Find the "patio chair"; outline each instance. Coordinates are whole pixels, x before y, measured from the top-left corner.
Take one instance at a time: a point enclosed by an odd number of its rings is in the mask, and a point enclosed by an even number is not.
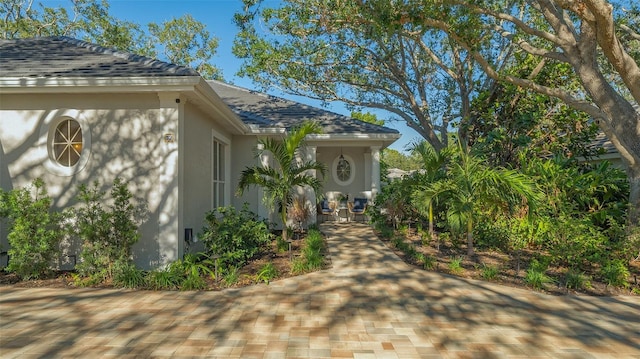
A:
[[[354,198],[354,202],[349,202],[348,206],[349,208],[349,212],[354,221],[358,220],[357,219],[357,216],[361,216],[363,220],[364,223],[365,219],[365,215],[367,204],[367,199],[365,198]]]
[[[336,207],[335,202],[327,200],[328,199],[323,199],[318,205],[318,214],[322,215],[323,217],[323,222],[325,221],[327,216],[332,216],[335,220],[335,211]]]

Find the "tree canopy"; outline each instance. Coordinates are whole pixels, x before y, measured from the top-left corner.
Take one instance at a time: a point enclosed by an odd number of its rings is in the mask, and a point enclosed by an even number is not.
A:
[[[553,98],[593,119],[617,148],[626,164],[631,186],[631,220],[637,224],[640,205],[640,115],[635,107],[640,101],[640,69],[638,65],[640,42],[637,6],[625,0],[589,0],[577,1],[551,0],[498,1],[436,0],[408,1],[370,0],[284,0],[275,8],[268,7],[263,1],[245,0],[245,11],[235,17],[241,31],[236,39],[235,54],[246,61],[239,73],[250,76],[259,85],[279,87],[287,92],[324,100],[339,100],[351,105],[385,109],[402,118],[438,150],[447,145],[446,133],[456,118],[460,123],[469,118],[472,100],[493,81],[520,87],[539,95]],[[531,64],[528,72],[513,71],[523,60]],[[553,73],[553,82],[537,73]]]

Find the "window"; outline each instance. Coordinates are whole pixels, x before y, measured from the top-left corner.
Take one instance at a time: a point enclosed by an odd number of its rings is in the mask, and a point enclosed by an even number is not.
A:
[[[348,160],[347,160],[341,155],[338,161],[336,171],[338,180],[345,182],[348,181],[351,176],[351,165]]]
[[[40,128],[40,137],[47,140],[39,142],[37,147],[38,157],[42,159],[44,167],[51,173],[58,176],[71,176],[83,170],[90,158],[91,154],[91,131],[89,123],[85,117],[84,112],[72,109],[60,109],[50,111],[48,115],[44,120]]]
[[[341,155],[335,158],[333,162],[332,169],[333,178],[336,183],[342,186],[346,186],[352,183],[354,179],[355,175],[355,164],[352,158],[348,155]]]
[[[225,198],[225,145],[216,138],[213,139],[212,160],[213,160],[212,167],[213,172],[212,177],[213,186],[212,190],[213,204],[213,208],[217,208],[225,205],[224,196]]]
[[[53,139],[53,156],[55,161],[61,165],[67,167],[71,167],[77,164],[81,156],[83,144],[82,131],[79,123],[72,119],[65,119],[59,123],[56,127]]]

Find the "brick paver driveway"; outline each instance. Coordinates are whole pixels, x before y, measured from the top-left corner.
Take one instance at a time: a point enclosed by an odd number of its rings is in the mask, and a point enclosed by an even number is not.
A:
[[[328,234],[333,266],[328,270],[255,287],[214,292],[159,292],[92,289],[22,289],[0,286],[0,358],[23,357],[135,357],[342,358],[516,358],[525,357],[560,358],[640,358],[640,299],[636,297],[555,297],[523,290],[412,269],[402,262],[374,237],[369,227],[353,224],[328,224],[321,229]]]

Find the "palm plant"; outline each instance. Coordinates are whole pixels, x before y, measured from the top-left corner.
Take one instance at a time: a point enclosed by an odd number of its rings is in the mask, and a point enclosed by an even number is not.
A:
[[[469,150],[459,145],[457,160],[449,165],[446,177],[425,186],[421,192],[417,193],[418,199],[428,203],[439,198],[447,199],[448,211],[448,218],[451,223],[465,228],[467,236],[467,256],[474,256],[473,239],[473,233],[475,214],[484,209],[501,211],[505,213],[517,206],[522,205],[531,207],[537,204],[542,196],[541,191],[536,187],[535,182],[517,171],[500,168],[493,168],[486,166],[480,158],[472,155]]]
[[[325,164],[314,161],[306,161],[300,160],[300,151],[304,146],[304,140],[307,135],[321,133],[321,127],[315,122],[307,121],[299,127],[292,130],[284,139],[264,138],[258,140],[259,145],[256,155],[257,159],[265,152],[271,153],[274,161],[274,166],[259,166],[248,167],[242,172],[237,191],[240,196],[249,186],[263,187],[265,194],[265,201],[271,208],[278,204],[281,209],[281,218],[283,225],[283,239],[287,240],[286,224],[288,216],[288,209],[292,202],[296,192],[296,188],[308,186],[318,195],[323,185],[318,178],[309,174],[310,170],[319,171],[324,177],[326,170]]]
[[[425,141],[421,141],[412,145],[410,149],[412,153],[418,156],[421,166],[422,171],[415,176],[418,183],[417,188],[418,188],[413,197],[414,199],[413,204],[419,212],[423,213],[427,212],[429,223],[429,234],[432,239],[434,236],[434,223],[433,205],[434,198],[425,198],[422,194],[423,186],[428,185],[442,178],[445,173],[445,165],[451,156],[451,152],[449,148],[445,148],[439,151],[435,149],[432,145]]]

